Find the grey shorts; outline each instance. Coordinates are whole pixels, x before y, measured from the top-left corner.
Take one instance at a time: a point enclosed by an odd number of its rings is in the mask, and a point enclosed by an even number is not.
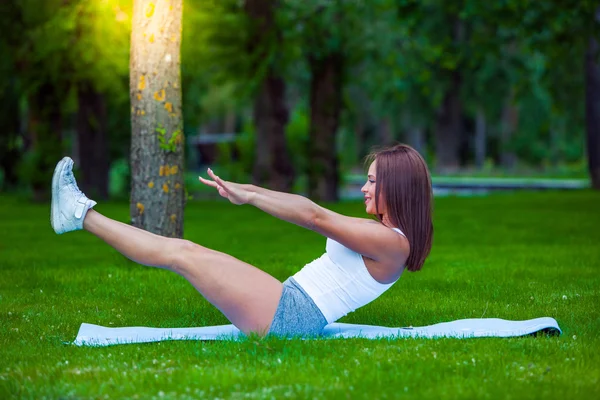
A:
[[[308,294],[300,286],[291,276],[283,284],[283,291],[270,328],[268,334],[269,335],[288,337],[300,336],[304,337],[311,336],[318,336],[327,324],[327,320]]]

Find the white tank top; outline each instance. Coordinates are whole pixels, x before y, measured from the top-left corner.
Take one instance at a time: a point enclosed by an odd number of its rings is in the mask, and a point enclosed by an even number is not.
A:
[[[329,324],[353,311],[369,303],[377,298],[395,283],[383,284],[376,281],[368,271],[361,254],[354,252],[336,241],[328,238],[326,244],[326,253],[319,258],[306,265],[297,273],[293,277],[312,299],[323,314]],[[401,230],[397,228],[392,229],[405,236]]]

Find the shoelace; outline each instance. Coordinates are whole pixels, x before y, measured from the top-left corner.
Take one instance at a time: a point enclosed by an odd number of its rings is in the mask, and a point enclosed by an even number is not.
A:
[[[84,195],[80,189],[78,187],[73,173],[71,169],[70,171],[66,173],[65,177],[66,183],[69,187],[72,192],[76,197],[76,200],[78,200]]]

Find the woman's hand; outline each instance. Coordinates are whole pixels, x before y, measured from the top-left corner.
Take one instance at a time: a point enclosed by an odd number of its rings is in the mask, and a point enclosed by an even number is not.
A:
[[[203,177],[199,177],[199,180],[206,185],[216,188],[221,196],[228,199],[233,204],[240,205],[248,203],[250,199],[251,192],[246,189],[247,185],[224,181],[214,174],[214,173],[209,167],[207,170],[208,174],[213,180],[204,179]]]

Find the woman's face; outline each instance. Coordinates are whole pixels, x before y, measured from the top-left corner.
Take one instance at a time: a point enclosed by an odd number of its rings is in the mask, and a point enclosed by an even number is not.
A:
[[[376,160],[371,163],[368,172],[367,181],[361,189],[364,195],[365,200],[366,212],[373,215],[377,214],[375,202],[376,184]],[[380,201],[379,208],[379,214],[385,214],[385,207]]]

